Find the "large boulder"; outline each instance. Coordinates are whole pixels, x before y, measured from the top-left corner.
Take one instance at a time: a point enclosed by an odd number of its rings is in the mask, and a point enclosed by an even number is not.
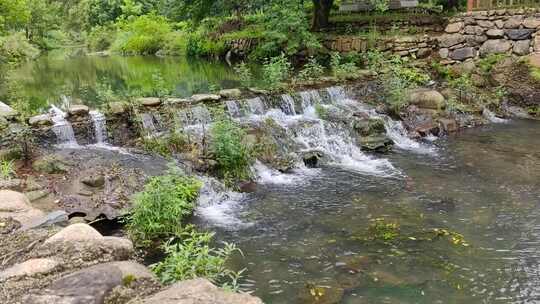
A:
[[[456,23],[451,23],[446,26],[445,31],[446,33],[450,33],[450,34],[454,33],[458,33],[459,32],[463,29],[464,25],[464,23],[462,22],[454,22]]]
[[[500,29],[489,29],[486,33],[487,37],[491,39],[497,39],[504,38],[505,33],[504,30]]]
[[[514,42],[513,51],[516,55],[522,56],[526,55],[530,53],[530,40],[519,40],[521,41],[516,41]]]
[[[20,223],[22,229],[27,229],[32,227],[32,224],[36,222],[45,217],[45,214],[41,211],[31,206],[31,205],[27,197],[23,194],[18,192],[7,190],[0,190],[0,218],[11,218],[15,220]]]
[[[18,115],[18,112],[6,104],[0,101],[0,117],[3,117],[7,119],[11,119]]]
[[[427,89],[417,89],[409,92],[408,99],[409,104],[415,105],[420,108],[438,110],[444,107],[445,102],[445,98],[442,94],[435,90]]]
[[[480,48],[480,55],[483,57],[492,54],[503,54],[507,53],[511,48],[512,50],[512,43],[509,41],[502,39],[497,39],[493,40],[489,40],[484,43]]]
[[[260,299],[247,294],[243,294],[235,293],[218,288],[206,279],[195,279],[191,280],[179,282],[156,294],[141,300],[133,300],[128,303],[131,304],[213,304],[260,304],[264,303]]]
[[[38,275],[42,275],[47,274],[59,268],[60,264],[57,260],[52,259],[48,258],[38,258],[36,259],[32,259],[15,265],[1,272],[0,273],[0,282],[8,279],[24,277],[30,277]]]

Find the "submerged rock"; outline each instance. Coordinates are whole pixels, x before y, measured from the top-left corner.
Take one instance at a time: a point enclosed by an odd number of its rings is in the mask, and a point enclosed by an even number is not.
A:
[[[179,282],[156,294],[145,298],[141,300],[133,300],[128,303],[130,304],[214,304],[262,304],[263,302],[259,299],[250,295],[235,293],[218,288],[206,279],[195,279],[191,280]]]
[[[390,151],[395,143],[384,134],[380,135],[365,136],[360,139],[361,148],[364,150],[381,153],[385,153]]]

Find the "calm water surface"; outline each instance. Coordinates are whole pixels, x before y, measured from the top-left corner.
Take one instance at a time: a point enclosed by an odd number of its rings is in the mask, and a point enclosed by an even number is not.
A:
[[[136,96],[155,96],[164,91],[176,97],[186,97],[196,93],[204,93],[221,88],[230,88],[239,86],[238,79],[232,68],[221,62],[213,61],[206,61],[180,57],[134,56],[128,57],[112,55],[107,57],[87,56],[69,57],[63,53],[53,52],[34,61],[26,63],[10,73],[12,82],[17,84],[18,92],[29,101],[33,110],[42,110],[48,108],[49,104],[62,105],[62,95],[77,99],[90,106],[97,107],[111,100],[131,95]],[[6,92],[6,88],[0,84],[0,100],[4,99],[9,103],[10,98]]]
[[[235,260],[237,267],[247,267],[245,286],[269,303],[540,303],[540,126],[539,122],[517,121],[467,131],[435,143],[438,147],[437,155],[418,155],[408,152],[396,152],[387,157],[404,175],[400,178],[385,178],[362,175],[337,168],[322,168],[314,174],[295,183],[261,186],[236,211],[239,220],[248,225],[234,225],[228,228],[219,228],[220,239],[236,242],[246,257]],[[373,238],[376,223],[395,225],[390,238]],[[320,295],[318,301],[311,293]]]

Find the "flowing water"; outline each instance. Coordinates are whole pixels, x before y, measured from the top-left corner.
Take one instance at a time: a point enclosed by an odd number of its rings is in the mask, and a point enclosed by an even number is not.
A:
[[[57,140],[57,144],[62,147],[79,147],[75,137],[73,128],[71,124],[66,120],[66,113],[61,110],[55,106],[51,106],[50,113],[53,121],[53,125],[52,129],[56,136]]]
[[[206,196],[204,207],[199,208],[197,220],[198,224],[218,231],[218,239],[237,243],[244,256],[235,258],[232,264],[239,269],[246,268],[243,286],[268,303],[518,303],[535,303],[540,301],[540,124],[532,121],[513,121],[465,131],[449,138],[438,139],[434,142],[420,142],[409,139],[401,124],[383,116],[387,130],[398,148],[383,157],[370,156],[354,148],[349,131],[317,117],[313,110],[311,93],[300,93],[301,115],[281,109],[269,109],[269,104],[261,100],[247,102],[247,120],[258,121],[271,117],[283,127],[295,143],[306,148],[322,150],[333,157],[333,161],[317,169],[300,168],[287,175],[257,162],[252,169],[259,182],[255,192],[238,196],[229,193],[217,206],[211,198],[215,193]],[[330,109],[351,107],[343,91],[336,88],[329,90],[330,101],[323,104]]]

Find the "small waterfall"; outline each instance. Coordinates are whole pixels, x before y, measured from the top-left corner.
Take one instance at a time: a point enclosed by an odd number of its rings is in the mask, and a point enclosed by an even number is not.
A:
[[[294,104],[295,102],[292,96],[288,94],[282,94],[281,97],[280,109],[287,115],[296,115],[295,106]]]
[[[242,116],[241,113],[240,108],[237,101],[235,100],[227,100],[226,103],[227,108],[229,115],[233,118],[237,118]]]
[[[408,137],[408,133],[403,125],[402,121],[393,121],[390,117],[386,116],[382,116],[383,121],[384,120],[387,136],[393,141],[395,145],[401,149],[423,154],[431,154],[435,153],[434,148],[416,141]]]
[[[90,111],[90,115],[92,119],[94,126],[95,136],[97,145],[98,144],[106,144],[108,139],[107,132],[106,124],[106,120],[105,115],[97,111]]]
[[[71,124],[65,119],[66,115],[62,110],[53,105],[51,108],[50,112],[52,116],[53,124],[52,130],[55,134],[57,138],[57,143],[64,147],[68,147],[72,148],[79,147],[75,137],[73,128]]]
[[[332,103],[336,103],[338,101],[342,101],[348,99],[347,95],[344,88],[339,86],[335,86],[337,87],[330,87],[326,89],[327,92],[330,98],[330,100]]]
[[[197,204],[196,214],[200,216],[212,224],[215,225],[231,229],[236,229],[250,225],[243,222],[236,217],[239,205],[245,198],[244,194],[227,190],[227,189],[224,185],[214,178],[202,176],[203,177],[199,177],[203,183],[203,187],[201,188]]]
[[[494,123],[507,123],[508,121],[508,120],[497,117],[495,114],[488,109],[486,108],[485,107],[482,113],[484,118],[488,120],[489,122]]]
[[[190,125],[200,125],[198,124],[205,125],[209,124],[212,122],[212,118],[211,114],[207,108],[205,106],[199,105],[200,106],[195,106],[191,108],[191,118]]]
[[[302,110],[305,111],[310,107],[314,106],[315,104],[323,102],[322,101],[322,99],[318,91],[314,90],[309,90],[311,91],[304,91],[299,93],[301,100]]]
[[[255,97],[257,98],[247,99],[246,102],[249,108],[250,114],[258,115],[262,115],[266,112],[264,104],[261,98],[259,97]]]
[[[147,136],[154,136],[158,134],[158,130],[155,124],[154,114],[153,116],[151,113],[144,113],[140,115],[141,120],[143,129],[145,132]]]

